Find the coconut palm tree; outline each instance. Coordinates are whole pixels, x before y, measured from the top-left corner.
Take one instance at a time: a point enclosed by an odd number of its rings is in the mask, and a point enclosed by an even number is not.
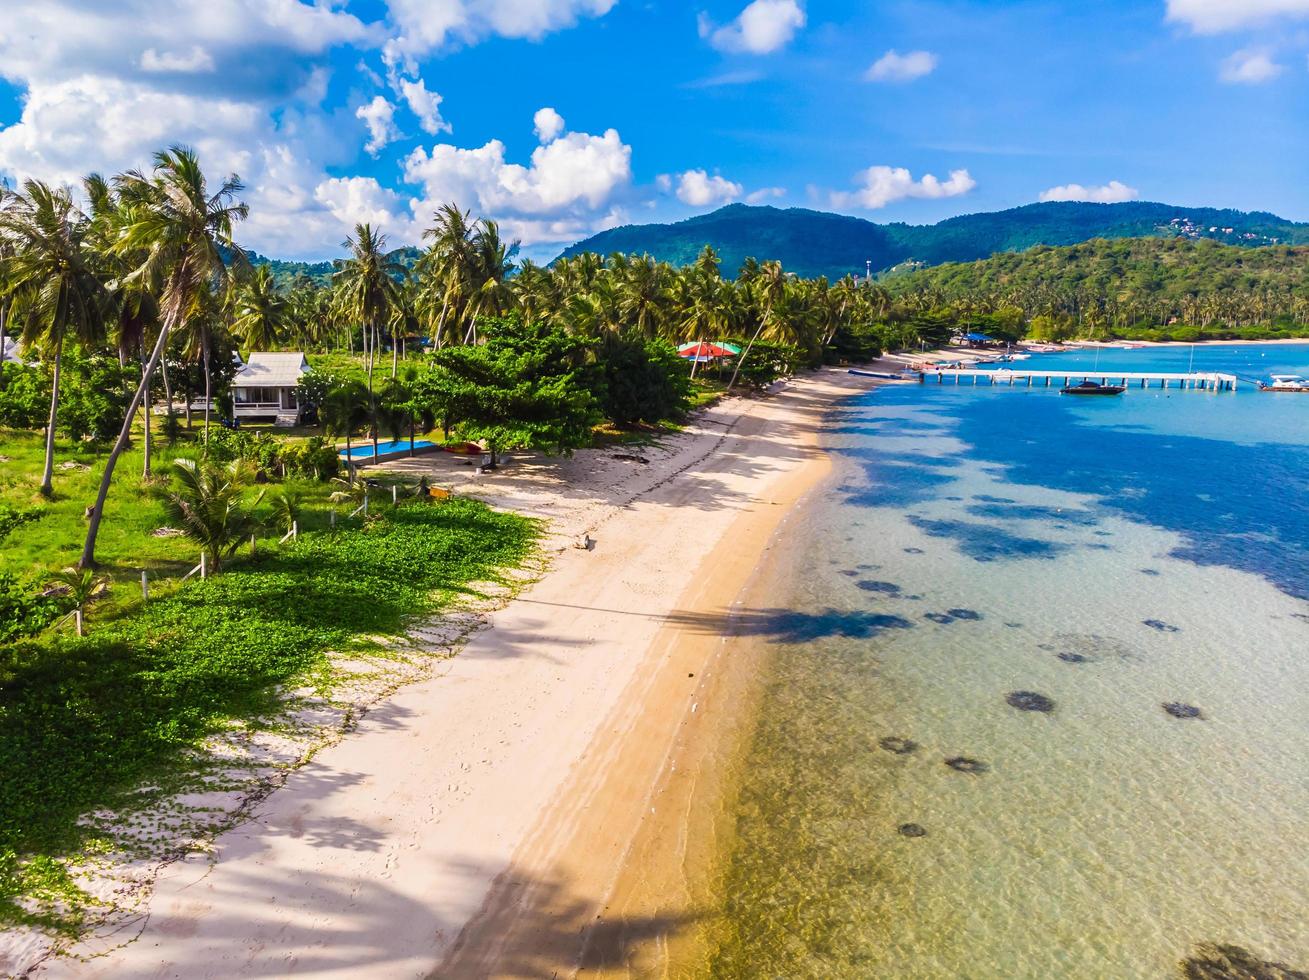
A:
[[[213,571],[220,571],[222,559],[231,555],[259,526],[252,513],[263,494],[248,507],[244,499],[249,480],[247,468],[238,460],[222,467],[211,462],[179,459],[173,465],[174,484],[164,496],[164,505],[171,521],[202,548]]]
[[[742,354],[738,357],[728,387],[729,391],[733,388],[738,378],[740,370],[765,326],[773,326],[775,312],[785,296],[788,279],[780,262],[771,260],[761,264],[754,285],[759,298],[762,311],[755,331]]]
[[[291,303],[277,288],[269,265],[259,265],[236,292],[235,315],[232,325],[233,329],[246,345],[248,351],[267,351],[275,347],[290,323]]]
[[[0,212],[0,237],[8,239],[12,252],[5,260],[5,291],[12,299],[13,315],[20,325],[24,346],[42,346],[50,358],[52,374],[51,399],[46,435],[45,457],[40,492],[49,498],[53,493],[52,479],[55,435],[58,418],[61,367],[64,344],[69,335],[85,343],[96,342],[102,335],[105,293],[95,265],[97,257],[90,241],[91,220],[79,209],[66,189],[53,189],[40,181],[28,180],[21,194],[8,195]]]
[[[396,300],[397,286],[396,277],[404,273],[403,267],[387,257],[385,250],[387,238],[365,223],[356,225],[354,236],[346,239],[343,246],[350,254],[335,274],[337,302],[341,313],[352,318],[364,326],[366,366],[369,394],[373,393],[373,369],[380,328],[388,319]]]
[[[347,458],[350,458],[353,433],[363,426],[367,420],[372,399],[369,391],[357,380],[349,379],[335,386],[327,392],[320,409],[320,413],[327,436],[334,438],[343,436],[346,442]],[[351,480],[353,472],[353,464],[350,465]]]
[[[477,250],[474,240],[474,228],[468,212],[461,211],[454,203],[447,203],[436,209],[433,226],[423,232],[424,239],[432,242],[418,263],[419,290],[416,299],[417,311],[428,324],[434,344],[438,349],[444,344],[447,322],[462,323],[462,312],[473,291],[474,272],[477,262]]]
[[[142,380],[135,393],[120,434],[106,462],[95,504],[91,510],[87,536],[79,564],[82,568],[94,566],[96,540],[115,465],[130,439],[131,419],[139,407],[168,342],[170,331],[184,324],[197,311],[205,291],[226,280],[227,272],[223,251],[241,261],[245,255],[232,239],[233,226],[248,215],[248,206],[235,200],[243,185],[235,175],[229,176],[212,194],[194,152],[177,146],[157,154],[151,177],[132,171],[119,179],[120,191],[141,202],[114,249],[130,253],[140,250],[145,258],[131,276],[160,281],[160,328]],[[206,399],[211,398],[210,381],[206,370]]]

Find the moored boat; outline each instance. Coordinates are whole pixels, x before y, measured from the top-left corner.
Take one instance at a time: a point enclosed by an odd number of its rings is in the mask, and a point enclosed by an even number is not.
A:
[[[1061,389],[1061,394],[1105,396],[1120,395],[1127,389],[1123,386],[1103,384],[1093,381],[1087,380],[1076,384],[1070,385]]]
[[[1309,380],[1299,375],[1272,375],[1272,384],[1259,383],[1259,390],[1271,392],[1282,392],[1309,393]]]

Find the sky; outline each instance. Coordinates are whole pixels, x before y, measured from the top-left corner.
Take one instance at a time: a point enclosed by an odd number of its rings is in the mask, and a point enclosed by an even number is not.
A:
[[[83,174],[149,167],[153,152],[176,143],[194,147],[212,181],[237,172],[251,210],[239,240],[266,255],[298,259],[334,258],[357,222],[378,225],[393,245],[419,244],[437,206],[446,202],[495,219],[526,255],[548,260],[563,246],[614,225],[677,220],[734,202],[805,207],[915,224],[1046,200],[1140,200],[1258,210],[1309,221],[1309,0],[900,0],[703,0],[170,0],[4,0],[0,24],[0,176],[12,185],[30,177],[75,185]]]

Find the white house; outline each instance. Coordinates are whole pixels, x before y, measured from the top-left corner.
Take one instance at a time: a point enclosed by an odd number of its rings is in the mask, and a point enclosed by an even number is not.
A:
[[[290,425],[299,424],[303,411],[297,400],[296,390],[302,377],[310,368],[303,352],[269,353],[251,352],[246,365],[235,375],[232,384],[234,419],[273,419],[277,424]]]

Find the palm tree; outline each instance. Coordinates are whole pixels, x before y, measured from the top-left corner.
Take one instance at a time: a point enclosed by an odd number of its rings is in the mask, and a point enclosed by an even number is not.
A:
[[[95,268],[95,254],[89,240],[90,220],[74,203],[67,190],[57,190],[31,179],[24,184],[25,193],[8,196],[0,213],[0,236],[9,239],[13,252],[5,261],[6,293],[13,297],[13,313],[21,325],[24,345],[43,345],[52,359],[52,391],[46,435],[45,457],[40,492],[49,498],[53,493],[52,479],[55,434],[58,417],[61,363],[65,339],[70,334],[88,344],[98,339],[103,329],[104,290]]]
[[[258,527],[251,510],[262,498],[262,492],[250,508],[245,505],[244,498],[248,482],[248,472],[239,460],[222,467],[206,461],[179,459],[173,465],[174,484],[165,495],[164,504],[170,519],[190,538],[199,544],[208,558],[213,571],[220,571],[222,559],[232,554]]]
[[[346,442],[347,458],[351,460],[352,434],[367,422],[371,395],[359,381],[351,379],[338,384],[327,392],[320,410],[326,434],[333,438],[344,436]],[[353,480],[353,462],[349,471]]]
[[[61,584],[67,591],[67,595],[72,600],[77,636],[84,636],[84,608],[102,587],[107,585],[107,579],[96,576],[92,569],[67,568],[50,576],[52,580]]]
[[[468,213],[462,211],[453,203],[441,205],[435,213],[433,227],[424,231],[423,238],[432,242],[418,263],[419,288],[416,303],[419,314],[428,322],[434,344],[438,349],[444,342],[447,323],[452,313],[456,323],[461,322],[462,309],[470,297],[476,262],[476,248],[474,242],[474,230]]]
[[[380,325],[387,321],[396,300],[397,287],[395,277],[403,273],[403,267],[385,255],[386,237],[375,231],[370,224],[357,224],[354,237],[348,237],[342,246],[351,253],[335,276],[338,302],[342,312],[364,326],[366,364],[369,394],[373,392],[373,367]]]
[[[728,387],[729,391],[733,388],[738,378],[740,370],[764,327],[772,325],[776,309],[786,295],[787,276],[780,262],[771,260],[761,264],[755,284],[760,300],[762,311],[757,327],[746,348],[737,359]]]
[[[267,351],[277,345],[279,336],[284,332],[290,320],[291,304],[276,286],[271,270],[268,265],[259,265],[253,274],[238,290],[236,300],[236,316],[232,325],[234,330],[246,345],[248,351]]]
[[[246,204],[234,202],[243,185],[235,175],[229,176],[212,195],[194,152],[177,146],[157,154],[152,178],[133,171],[120,178],[121,193],[127,193],[143,202],[116,245],[116,251],[144,251],[144,261],[131,275],[149,281],[158,276],[163,284],[160,296],[161,321],[158,337],[118,438],[106,462],[79,566],[94,567],[96,540],[115,465],[130,437],[132,418],[139,407],[164,350],[171,330],[185,323],[198,308],[205,291],[226,278],[227,270],[222,249],[241,260],[244,254],[231,238],[234,224],[248,215]],[[206,369],[206,399],[212,398],[209,373]]]

